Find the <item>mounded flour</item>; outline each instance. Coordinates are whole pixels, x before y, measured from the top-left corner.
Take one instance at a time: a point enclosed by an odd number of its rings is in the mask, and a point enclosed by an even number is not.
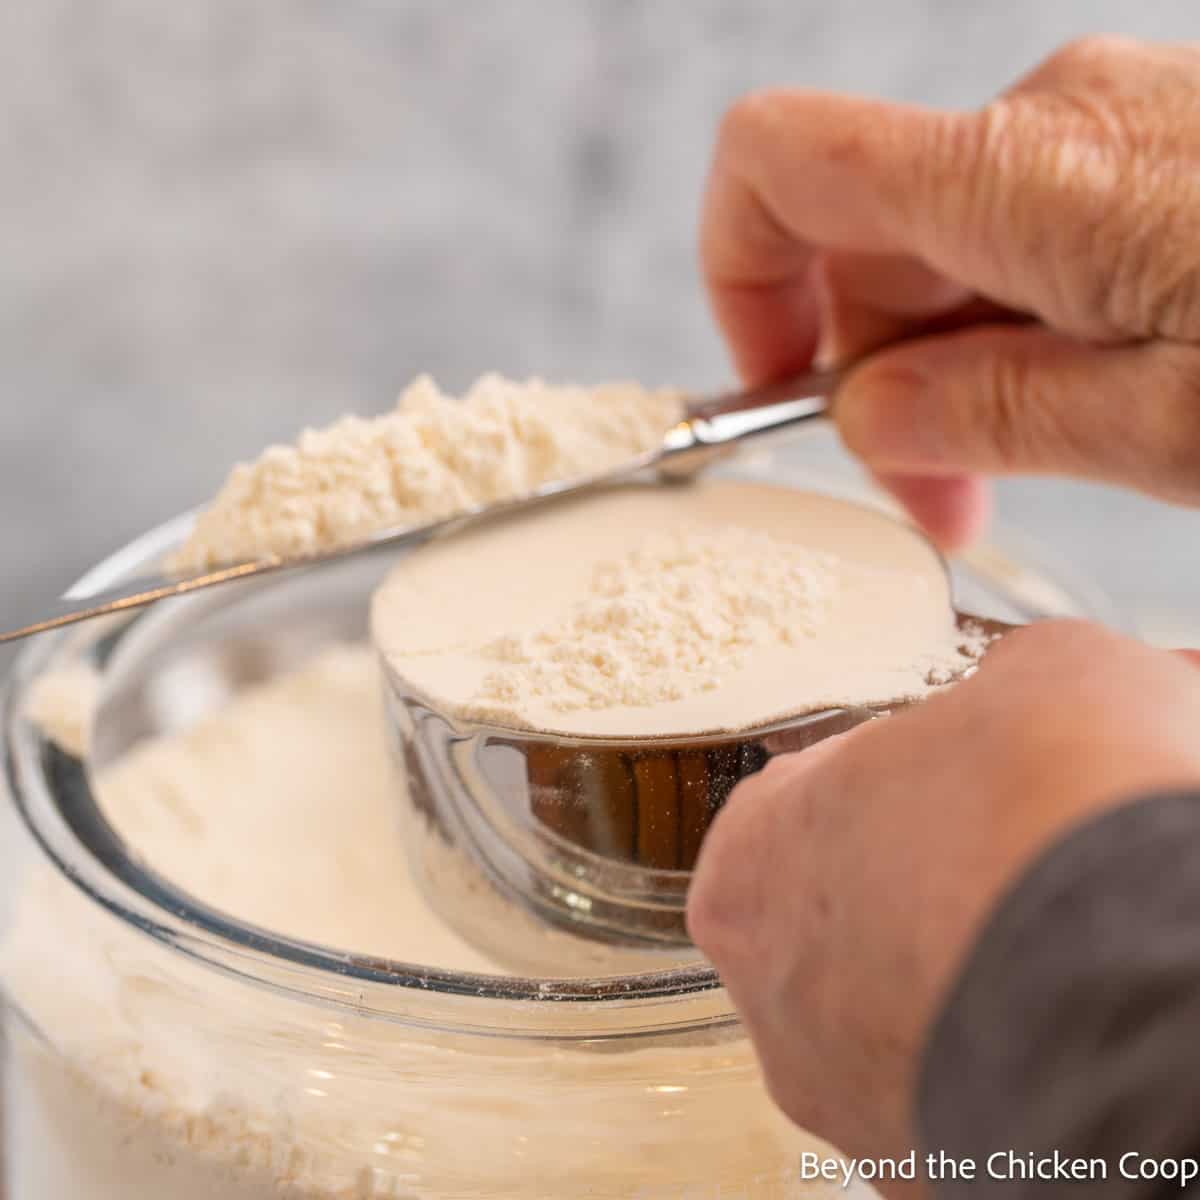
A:
[[[236,466],[212,503],[199,517],[193,534],[168,565],[184,571],[272,555],[302,555],[358,539],[377,531],[414,525],[527,493],[545,482],[600,473],[657,446],[684,412],[679,392],[651,391],[633,383],[613,383],[592,388],[548,384],[536,379],[518,383],[493,374],[481,377],[460,400],[444,394],[429,377],[419,377],[403,391],[393,412],[372,419],[348,415],[325,429],[305,431],[294,446],[271,446],[255,462]]]
[[[985,641],[957,627],[946,572],[939,557],[919,534],[873,509],[786,487],[710,479],[681,487],[630,485],[509,518],[499,527],[468,531],[401,560],[372,600],[372,637],[396,673],[435,707],[461,718],[578,736],[675,736],[739,730],[825,708],[913,700],[959,676],[976,662]]]
[[[492,1039],[439,1042],[416,1030],[273,996],[163,952],[104,912],[48,866],[40,865],[24,885],[0,958],[10,1008],[4,1102],[7,1200],[128,1200],[140,1196],[180,1200],[438,1200],[453,1197],[553,1200],[742,1196],[777,1200],[824,1194],[795,1178],[801,1151],[828,1148],[794,1128],[771,1106],[745,1037],[662,1046],[640,1041],[620,1051]],[[113,827],[158,871],[200,899],[268,929],[370,955],[487,974],[500,969],[436,920],[414,886],[396,825],[398,779],[389,760],[375,657],[367,646],[322,650],[307,667],[246,692],[225,709],[180,733],[147,741],[99,774],[95,786]]]

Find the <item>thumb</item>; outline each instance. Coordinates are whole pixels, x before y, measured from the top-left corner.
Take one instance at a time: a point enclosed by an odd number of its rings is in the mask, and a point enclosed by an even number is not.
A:
[[[1200,349],[1169,341],[1098,348],[1036,326],[1004,327],[990,326],[910,343],[876,354],[851,372],[835,397],[834,414],[846,445],[876,472],[929,475],[1054,473],[1124,484],[1175,502],[1200,503]]]

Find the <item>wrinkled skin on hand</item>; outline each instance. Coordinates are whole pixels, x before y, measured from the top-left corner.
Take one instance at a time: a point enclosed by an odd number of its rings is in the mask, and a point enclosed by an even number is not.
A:
[[[751,96],[732,108],[722,126],[705,200],[701,250],[713,306],[743,377],[755,382],[818,363],[854,363],[833,405],[842,438],[940,544],[953,549],[977,535],[988,513],[987,475],[1054,472],[1123,484],[1173,502],[1200,504],[1200,46],[1151,46],[1111,37],[1072,43],[979,112],[950,112],[829,94],[780,89]],[[757,1046],[771,1091],[789,1116],[852,1153],[876,1157],[904,1153],[914,1144],[913,1093],[921,1049],[936,1010],[987,914],[1030,861],[1075,823],[1155,789],[1200,784],[1200,672],[1184,655],[1151,649],[1084,624],[1047,624],[1010,636],[989,653],[978,675],[914,709],[774,763],[736,790],[706,841],[688,901],[692,936],[717,966]]]
[[[855,369],[835,400],[841,436],[941,544],[952,549],[975,537],[987,515],[986,474],[1049,472],[1118,482],[1175,502],[1200,503],[1200,46],[1150,45],[1104,36],[1070,44],[979,112],[952,112],[794,89],[753,94],[732,108],[722,125],[704,206],[700,248],[713,306],[744,377],[755,382],[822,360],[843,363],[902,337],[913,339],[879,352]],[[960,328],[949,334],[918,336],[931,321]]]
[[[772,1095],[789,1117],[851,1154],[870,1157],[904,1154],[917,1145],[912,1102],[921,1049],[937,1007],[991,907],[1033,857],[1070,827],[1112,806],[1155,790],[1200,785],[1200,659],[1149,647],[1084,622],[1046,622],[1011,634],[989,651],[975,676],[902,713],[875,721],[802,752],[779,757],[735,789],[704,844],[689,897],[689,928],[696,942],[717,967],[756,1045]]]

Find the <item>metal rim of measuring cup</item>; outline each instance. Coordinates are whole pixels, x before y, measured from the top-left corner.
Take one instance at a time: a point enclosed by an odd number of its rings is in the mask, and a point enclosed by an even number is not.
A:
[[[453,720],[425,700],[380,656],[397,762],[405,775],[405,811],[448,848],[468,859],[494,892],[448,887],[438,872],[417,868],[431,904],[470,941],[481,942],[481,930],[493,927],[497,894],[553,925],[599,940],[630,945],[681,947],[690,945],[684,921],[688,883],[704,836],[737,783],[761,769],[774,755],[800,750],[880,715],[883,709],[851,707],[821,711],[731,734],[639,739],[566,737]],[[407,843],[419,857],[422,841],[411,837]]]

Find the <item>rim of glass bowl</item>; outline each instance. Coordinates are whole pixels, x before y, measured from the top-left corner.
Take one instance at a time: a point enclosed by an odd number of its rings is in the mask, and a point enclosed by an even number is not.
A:
[[[137,859],[102,814],[90,784],[86,764],[49,743],[21,714],[23,698],[34,679],[69,647],[75,655],[103,646],[105,659],[153,612],[153,608],[39,636],[20,653],[3,692],[4,773],[11,800],[24,827],[53,866],[91,901],[166,948],[230,976],[292,998],[403,1024],[477,1035],[576,1041],[651,1036],[736,1026],[737,1019],[713,968],[699,964],[621,975],[585,978],[497,976],[448,970],[363,955],[284,936],[242,921],[193,897]],[[182,542],[195,518],[190,512],[147,531],[92,567],[74,587],[83,591],[105,588],[137,575]],[[1105,610],[1103,599],[1058,568],[1042,570],[1050,558],[1027,539],[997,530],[999,543],[1018,544],[1029,568],[1095,612]]]
[[[235,977],[299,999],[353,1010],[358,1014],[413,1025],[493,1036],[576,1040],[658,1035],[737,1024],[737,1020],[713,969],[703,964],[614,976],[545,978],[475,974],[384,959],[279,935],[198,900],[140,861],[106,820],[97,803],[85,763],[48,742],[22,714],[22,702],[31,683],[68,647],[74,657],[103,645],[104,660],[154,609],[39,636],[18,657],[3,693],[4,773],[10,797],[19,819],[52,866],[88,898],[130,926],[172,950]],[[109,587],[144,570],[181,542],[195,517],[188,513],[142,534],[91,569],[75,586],[81,591]]]

